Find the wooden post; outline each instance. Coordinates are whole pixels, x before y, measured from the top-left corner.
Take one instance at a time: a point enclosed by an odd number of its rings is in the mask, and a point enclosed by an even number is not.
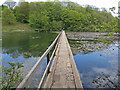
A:
[[[54,49],[56,52],[55,48],[57,44],[57,42],[55,46],[54,45]],[[54,54],[53,56],[55,56],[55,52]]]
[[[50,60],[49,53],[47,55],[47,66]],[[49,72],[49,67],[48,70],[47,74],[49,74],[50,70]]]

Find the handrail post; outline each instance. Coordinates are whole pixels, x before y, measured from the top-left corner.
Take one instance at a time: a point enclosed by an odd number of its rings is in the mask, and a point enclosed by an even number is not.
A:
[[[49,53],[47,55],[47,66],[50,60]],[[47,74],[49,74],[50,70],[49,72],[49,68]]]

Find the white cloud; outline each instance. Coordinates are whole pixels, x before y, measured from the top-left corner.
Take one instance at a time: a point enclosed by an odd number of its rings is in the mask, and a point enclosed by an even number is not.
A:
[[[118,62],[117,60],[109,60],[111,61],[107,61],[111,64],[116,64],[117,66]]]
[[[69,1],[76,2],[81,5],[83,5],[87,4],[96,6],[100,8],[104,7],[108,9],[109,8],[114,6],[117,7],[118,5],[118,3],[120,0],[58,0],[61,1]],[[38,1],[36,2],[41,1],[47,1],[49,0],[26,0],[25,1],[31,2]],[[6,0],[0,0],[0,5],[4,3]],[[12,0],[17,2],[20,0]],[[49,1],[54,1],[55,0],[51,0]]]
[[[102,73],[102,72],[106,74],[110,73],[110,71],[105,68],[100,68],[94,67],[93,70],[94,71],[98,73]]]
[[[114,7],[116,7],[115,13],[116,12],[117,14],[118,10],[118,3],[120,0],[70,0],[76,2],[81,5],[86,5],[86,4],[95,6],[99,8],[103,8],[103,7],[107,9],[109,12],[109,8]],[[112,14],[113,14],[113,13],[112,12]]]
[[[107,9],[108,10],[110,9],[108,8],[115,7],[116,7],[115,13],[116,12],[117,14],[118,10],[118,3],[120,0],[58,0],[61,1],[70,1],[75,2],[81,5],[87,5],[85,4],[89,5],[93,5],[99,8],[103,8],[103,7]],[[43,1],[55,1],[53,0],[26,0],[24,1],[33,2],[38,1],[36,2]],[[0,0],[0,5],[1,5],[7,0]],[[18,2],[20,0],[14,0],[14,1]]]

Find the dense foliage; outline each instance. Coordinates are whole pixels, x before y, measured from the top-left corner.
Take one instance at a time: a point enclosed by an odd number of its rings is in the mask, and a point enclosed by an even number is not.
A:
[[[11,62],[8,63],[10,67],[8,68],[7,68],[3,66],[2,67],[2,72],[1,71],[0,76],[2,74],[2,78],[0,78],[1,89],[4,90],[10,90],[10,88],[12,88],[16,85],[18,84],[16,83],[20,83],[22,80],[23,79],[22,74],[20,68],[25,67],[21,64],[23,63],[9,63]]]
[[[16,20],[12,19],[12,21],[14,20],[18,22],[24,23],[28,23],[29,25],[35,29],[40,30],[51,30],[49,31],[56,30],[60,30],[64,28],[65,30],[72,31],[109,31],[117,31],[118,29],[118,18],[114,18],[111,14],[112,13],[109,13],[104,9],[101,11],[100,12],[98,8],[94,8],[89,6],[85,7],[79,6],[79,5],[72,2],[30,2],[32,3],[25,2],[21,2],[20,4],[13,9],[12,9],[13,12],[10,12],[11,11],[10,9],[3,9],[3,18],[3,22],[7,24],[11,24],[13,23],[8,23],[9,19],[10,19],[14,17],[15,14]],[[9,11],[10,13],[7,13],[7,18],[4,18],[6,16],[6,12]]]
[[[3,24],[14,24],[15,22],[15,17],[12,10],[11,9],[5,8],[2,13],[2,18]]]

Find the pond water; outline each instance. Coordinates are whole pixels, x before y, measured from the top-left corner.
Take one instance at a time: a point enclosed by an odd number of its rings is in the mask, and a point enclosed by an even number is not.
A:
[[[74,59],[76,63],[78,71],[79,71],[80,77],[84,88],[96,88],[97,86],[97,85],[102,88],[107,87],[109,87],[108,85],[104,86],[105,84],[109,84],[110,86],[110,87],[114,87],[113,84],[109,83],[111,82],[106,80],[101,80],[103,78],[107,79],[104,77],[110,75],[109,79],[117,85],[118,83],[118,75],[117,77],[118,71],[118,48],[119,46],[118,41],[118,37],[114,36],[114,40],[112,40],[108,37],[109,36],[104,35],[101,37],[99,36],[102,36],[98,33],[73,33],[71,36],[71,32],[70,34],[68,34],[69,41],[74,55]],[[105,43],[100,41],[100,38],[102,38],[106,39],[107,37],[107,41],[111,40],[111,42],[112,43]],[[98,80],[96,81],[102,85],[98,85],[97,83],[93,83],[92,84],[93,80]],[[101,79],[97,79],[100,78],[102,78]]]
[[[101,36],[95,37],[93,38],[94,35],[97,36],[97,34],[87,36],[85,33],[81,35],[79,34],[75,34],[72,36],[73,34],[67,34],[74,57],[80,76],[82,83],[84,88],[93,88],[97,86],[91,82],[99,76],[102,76],[102,72],[107,75],[109,75],[114,78],[118,70],[118,41],[116,40],[114,40],[114,42],[107,44],[109,43],[103,44],[103,43],[98,41],[97,38]],[[27,32],[13,32],[11,33],[3,33],[2,40],[2,57],[3,61],[2,65],[4,65],[7,67],[9,67],[7,63],[8,62],[18,62],[23,63],[24,66],[22,70],[24,75],[25,76],[37,61],[47,48],[50,45],[57,35],[58,34],[53,33],[49,33]],[[45,59],[41,66],[38,69],[39,72],[36,72],[34,77],[36,77],[36,79],[31,79],[32,81],[33,82],[28,85],[32,87],[37,87],[37,85],[38,85],[46,66],[46,59]],[[116,80],[114,81],[117,81],[117,77]],[[34,82],[34,86],[33,84]]]
[[[40,33],[36,32],[13,32],[15,33],[11,32],[13,33],[3,33],[2,36],[2,65],[6,66],[4,67],[9,67],[8,62],[11,62],[18,63],[16,62],[23,63],[24,66],[21,71],[23,72],[23,76],[25,76],[31,69],[34,65],[39,59],[40,57],[45,51],[48,47],[53,41],[56,38],[57,34],[53,33],[48,33],[44,32]],[[34,81],[34,85],[31,85],[31,83],[29,83],[27,84],[31,87],[37,87],[37,86],[39,83],[43,73],[45,69],[47,64],[47,60],[45,59],[41,65],[34,73],[35,80],[32,80],[30,82],[32,81],[33,84]]]
[[[114,45],[110,45],[109,49],[106,49],[102,51],[97,51],[97,50],[94,52],[86,54],[80,54],[74,55],[74,59],[77,65],[77,66],[81,79],[82,82],[84,87],[86,88],[90,88],[94,87],[93,88],[97,86],[91,82],[102,75],[103,72],[106,75],[110,75],[111,77],[116,78],[116,81],[114,82],[117,82],[117,78],[115,77],[117,73],[118,69],[118,48]]]

